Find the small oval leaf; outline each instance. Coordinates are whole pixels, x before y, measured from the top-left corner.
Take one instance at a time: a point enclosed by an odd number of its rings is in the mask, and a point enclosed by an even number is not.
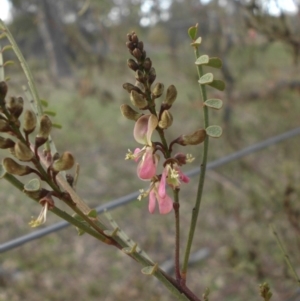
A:
[[[61,124],[53,123],[52,122],[52,126],[53,128],[62,129],[62,125]]]
[[[98,214],[96,210],[94,209],[93,209],[86,215],[89,217],[93,218],[97,218],[97,214]]]
[[[28,192],[35,192],[40,190],[41,188],[41,183],[39,179],[37,178],[35,178],[31,180],[26,184],[24,186],[24,190]]]
[[[221,99],[209,99],[205,101],[204,104],[208,107],[215,109],[221,109],[223,105],[223,103]]]
[[[0,39],[2,39],[6,37],[6,34],[5,33],[1,33],[0,35]]]
[[[222,129],[221,127],[216,125],[213,125],[208,127],[207,126],[206,131],[207,135],[211,137],[216,138],[220,137],[222,134]]]
[[[222,67],[222,62],[220,58],[216,57],[212,57],[208,59],[210,60],[209,61],[207,65],[214,68],[218,68],[218,69]]]
[[[203,55],[199,57],[198,57],[195,63],[197,65],[205,65],[209,63],[209,59],[210,60],[208,55]]]
[[[198,22],[196,25],[189,28],[188,30],[188,34],[191,39],[194,40],[196,39],[198,28]]]
[[[202,85],[206,84],[210,84],[214,81],[213,76],[213,74],[212,73],[208,73],[204,75],[199,79],[200,80],[198,82]]]
[[[214,80],[210,83],[209,84],[210,86],[218,90],[223,91],[224,91],[225,87],[226,87],[224,82],[221,80]]]
[[[12,45],[8,45],[4,46],[1,50],[3,52],[8,50],[12,50],[13,49]]]
[[[10,60],[8,61],[7,61],[2,65],[5,67],[10,65],[14,65],[16,63],[14,61]]]
[[[191,42],[191,46],[199,46],[201,44],[202,40],[201,36],[200,38],[199,36],[192,44]]]
[[[48,101],[44,99],[40,99],[40,101],[42,105],[42,106],[47,107],[48,107]]]
[[[49,110],[45,110],[43,113],[45,114],[53,117],[56,116],[56,112]]]

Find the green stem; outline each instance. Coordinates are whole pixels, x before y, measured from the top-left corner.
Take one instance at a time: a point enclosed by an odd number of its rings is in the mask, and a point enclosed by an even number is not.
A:
[[[204,142],[202,158],[202,161],[200,166],[201,170],[198,184],[198,188],[197,193],[195,205],[192,212],[192,216],[190,225],[189,232],[184,258],[182,269],[182,279],[186,279],[189,257],[191,252],[191,248],[194,236],[201,203],[205,177],[207,161],[208,153],[209,138],[207,136]],[[203,106],[204,120],[204,126],[206,129],[209,125],[208,107]],[[205,85],[198,84],[200,85],[201,96],[203,103],[207,100],[206,90]],[[197,69],[199,80],[203,75],[202,66],[198,64]],[[196,59],[200,56],[199,52],[198,47],[194,46],[194,51]]]
[[[80,228],[80,229],[101,241],[107,240],[107,238],[94,230],[90,227],[86,225],[85,225],[67,213],[63,211],[56,207],[55,207],[50,211],[52,212],[61,218],[65,220],[76,227]],[[4,175],[4,179],[6,180],[19,190],[22,191],[24,190],[24,186],[22,182],[21,182],[16,178],[12,175],[7,173]],[[33,200],[38,203],[40,201],[39,200],[32,197],[28,196],[29,197]]]
[[[175,271],[176,279],[179,283],[181,279],[180,268],[180,219],[179,210],[180,206],[179,201],[179,190],[177,189],[173,191],[174,197],[174,201],[173,205],[175,216],[175,258],[174,256],[175,264]]]

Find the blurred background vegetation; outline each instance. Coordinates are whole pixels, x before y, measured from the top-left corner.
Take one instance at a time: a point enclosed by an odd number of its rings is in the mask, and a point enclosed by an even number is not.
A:
[[[11,0],[11,19],[8,24],[33,72],[41,97],[49,101],[49,107],[58,113],[52,120],[63,125],[62,130],[54,130],[53,136],[59,151],[70,150],[82,167],[77,190],[93,207],[148,185],[136,179],[135,164],[123,160],[128,148],[134,149],[136,144],[132,136],[133,123],[121,117],[119,106],[123,103],[129,103],[128,93],[121,88],[124,82],[134,83],[134,75],[127,67],[126,61],[129,57],[125,44],[127,32],[135,31],[143,42],[156,70],[158,82],[177,87],[179,96],[172,110],[174,122],[167,135],[171,139],[203,126],[200,98],[193,55],[186,29],[199,22],[199,33],[203,39],[201,53],[220,57],[225,65],[217,76],[225,81],[228,87],[224,93],[208,90],[208,96],[224,99],[224,110],[211,113],[211,124],[221,124],[225,132],[221,138],[210,142],[210,161],[219,158],[257,142],[299,126],[300,73],[299,68],[300,42],[300,0],[293,0],[293,10],[286,11],[288,1],[222,0],[201,1],[197,0],[118,0],[62,1],[40,0]],[[296,270],[300,273],[300,208],[299,197],[300,187],[299,150],[300,138],[296,137],[234,162],[208,172],[193,252],[202,249],[209,251],[207,257],[191,266],[188,281],[190,287],[200,296],[208,286],[211,291],[211,300],[259,300],[258,284],[267,281],[271,287],[274,301],[300,301],[300,293],[269,228],[270,222],[275,225]],[[0,300],[24,301],[95,300],[173,300],[169,293],[154,280],[141,275],[139,266],[118,251],[100,244],[88,236],[77,237],[75,229],[69,228],[4,253],[0,257]],[[158,262],[162,263],[173,256],[173,216],[149,215],[145,201],[137,201],[112,211],[113,216],[127,233]],[[0,198],[1,206],[0,219],[1,243],[32,231],[28,226],[31,216],[37,216],[41,208],[1,180]],[[186,238],[197,182],[193,178],[190,184],[182,187],[181,206],[183,247]],[[10,76],[9,95],[22,95],[21,86],[26,83],[20,67],[16,64],[6,69],[6,75]],[[194,166],[199,166],[201,152],[193,148],[177,149],[192,153],[196,158]],[[49,216],[46,226],[59,220],[54,216]],[[12,52],[5,52],[5,59],[14,59]],[[9,42],[0,40],[2,47]],[[7,155],[1,150],[1,158]]]

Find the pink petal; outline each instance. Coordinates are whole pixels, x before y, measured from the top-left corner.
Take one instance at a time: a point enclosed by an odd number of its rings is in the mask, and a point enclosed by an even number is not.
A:
[[[140,156],[136,155],[138,154],[142,151],[141,150],[140,148],[136,148],[133,153],[133,154],[137,156],[136,157],[134,160],[135,162],[139,162],[138,161],[140,158]]]
[[[151,114],[152,115],[144,115],[139,118],[136,122],[134,128],[133,134],[135,139],[138,143],[150,146],[152,145],[151,138],[153,132],[157,126],[158,122],[158,120],[156,116]]]
[[[167,172],[167,168],[165,167],[162,174],[158,189],[158,193],[161,198],[164,198],[166,195],[166,182]]]
[[[155,155],[153,155],[153,151],[151,147],[148,147],[146,150],[144,155],[142,159],[138,165],[137,170],[138,177],[143,180],[149,180],[156,175],[157,160],[156,159]]]
[[[158,202],[159,210],[160,214],[166,214],[170,212],[173,208],[173,200],[166,194],[164,198],[158,198]]]
[[[154,213],[156,205],[156,198],[154,190],[152,189],[149,194],[149,201],[148,208],[150,213]]]

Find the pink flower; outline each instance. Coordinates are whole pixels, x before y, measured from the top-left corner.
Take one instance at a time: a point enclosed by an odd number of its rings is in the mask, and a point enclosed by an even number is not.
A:
[[[171,164],[166,164],[161,177],[160,186],[159,190],[163,193],[166,184],[170,185],[173,189],[178,188],[182,182],[184,183],[188,183],[190,179],[183,173],[177,164],[169,165]]]
[[[154,149],[150,146],[145,146],[142,150],[138,148],[134,151],[135,161],[137,161],[141,158],[137,168],[137,173],[138,177],[142,180],[149,180],[155,176],[156,175],[156,171],[159,160],[159,156],[157,154],[153,154]]]
[[[154,131],[158,124],[158,120],[156,116],[152,114],[150,115],[144,115],[142,116],[136,121],[133,134],[136,141],[141,144],[149,146],[152,146],[151,138]]]
[[[149,211],[150,213],[154,213],[156,205],[156,200],[158,203],[158,205],[160,214],[166,214],[170,212],[173,208],[173,201],[170,196],[167,195],[165,191],[163,192],[165,193],[161,194],[160,193],[159,189],[157,189],[160,184],[161,183],[157,182],[155,183],[154,183],[152,188],[149,193],[149,206],[148,204]]]

